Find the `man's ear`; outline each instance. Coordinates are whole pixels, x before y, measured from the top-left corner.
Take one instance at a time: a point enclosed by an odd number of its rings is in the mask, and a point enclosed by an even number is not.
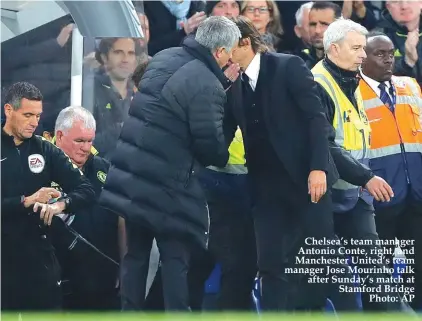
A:
[[[300,27],[297,25],[295,25],[294,30],[295,33],[298,38],[301,39]]]
[[[59,130],[56,132],[55,139],[56,137],[56,142],[60,142],[63,136],[63,132]]]
[[[240,39],[239,44],[240,47],[245,47],[251,44],[251,41],[249,37],[245,38]]]
[[[220,58],[224,49],[222,46],[221,48],[217,48],[217,51],[216,49],[215,54],[216,58]]]
[[[11,114],[13,110],[13,106],[9,105],[11,104],[6,104],[5,103],[4,108],[5,115],[9,117]]]

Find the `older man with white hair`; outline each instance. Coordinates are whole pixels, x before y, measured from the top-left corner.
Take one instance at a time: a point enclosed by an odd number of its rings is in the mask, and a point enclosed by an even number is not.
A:
[[[351,263],[357,266],[361,281],[359,286],[369,285],[374,288],[379,285],[381,291],[363,291],[362,296],[364,310],[399,310],[401,306],[399,294],[386,290],[391,276],[388,267],[388,262],[378,255],[382,252],[376,230],[374,216],[373,197],[380,201],[389,201],[394,195],[390,186],[381,178],[374,175],[368,166],[369,162],[368,153],[370,146],[370,126],[364,108],[362,99],[356,91],[358,84],[357,72],[366,56],[365,51],[367,30],[360,25],[350,20],[340,19],[331,24],[325,32],[323,42],[326,58],[319,63],[311,70],[318,85],[320,97],[326,110],[326,114],[332,126],[330,149],[340,176],[332,191],[335,230],[337,235],[345,241],[344,246],[355,251],[351,257]],[[360,251],[355,250],[358,246]]]
[[[309,14],[312,7],[314,3],[312,2],[308,2],[303,4],[302,4],[295,14],[296,26],[295,24],[294,31],[295,33],[298,38],[302,40],[302,43],[305,48],[309,47],[311,44],[310,40],[309,27]]]
[[[92,114],[87,109],[77,106],[71,106],[62,110],[58,115],[55,126],[55,143],[87,177],[94,189],[96,197],[91,201],[91,205],[69,217],[63,216],[62,218],[73,230],[73,234],[58,221],[54,222],[51,230],[54,244],[62,267],[64,284],[65,293],[64,300],[64,308],[72,310],[101,310],[120,309],[116,286],[119,256],[124,254],[124,221],[116,215],[101,208],[96,204],[104,184],[109,167],[108,161],[96,155],[96,151],[92,146],[96,129],[96,122]],[[96,247],[101,253],[85,244],[76,233],[82,236]],[[59,189],[59,186],[53,186]]]

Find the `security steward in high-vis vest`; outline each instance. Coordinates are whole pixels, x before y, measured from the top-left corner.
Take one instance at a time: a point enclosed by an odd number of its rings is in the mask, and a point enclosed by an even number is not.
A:
[[[61,309],[62,304],[60,267],[57,261],[48,233],[53,216],[63,213],[74,213],[87,206],[94,196],[94,192],[90,183],[85,177],[63,152],[48,141],[33,134],[38,125],[42,109],[42,93],[34,86],[25,82],[19,82],[11,86],[6,93],[4,107],[6,120],[2,127],[1,142],[1,263],[2,310],[28,311]],[[61,185],[67,196],[63,197],[59,193],[50,187],[53,181]],[[47,204],[51,199],[59,197],[55,204]]]
[[[206,196],[210,214],[210,241],[209,248],[217,263],[221,264],[221,278],[218,302],[218,308],[222,310],[250,310],[250,297],[251,289],[256,272],[255,242],[250,201],[247,182],[247,168],[245,164],[245,153],[241,131],[238,127],[234,138],[229,147],[229,161],[225,168],[211,166],[201,171],[200,180]]]
[[[380,282],[382,277],[389,278],[388,274],[382,272],[387,262],[379,260],[377,252],[381,248],[374,243],[378,240],[375,226],[373,202],[373,195],[379,200],[390,200],[393,195],[390,187],[383,179],[375,176],[367,166],[369,162],[370,134],[370,125],[365,114],[362,98],[357,90],[358,82],[358,69],[362,61],[366,57],[364,49],[366,44],[366,29],[360,25],[349,20],[337,20],[328,27],[324,35],[324,47],[327,57],[311,70],[318,85],[320,97],[326,109],[326,114],[333,127],[332,140],[330,144],[330,150],[341,177],[333,187],[332,195],[334,210],[334,223],[336,234],[347,242],[346,247],[353,247],[351,239],[365,240],[365,244],[360,244],[359,248],[365,250],[364,254],[352,256],[352,262],[357,264],[358,268],[380,268],[374,273],[360,273],[361,278],[372,278],[373,283],[366,284],[372,286],[381,285],[382,292],[375,292],[380,297],[385,299],[382,303],[369,300],[369,295],[375,293],[362,293],[363,309],[368,310],[391,310],[400,309],[400,303],[387,300],[387,296],[393,295],[398,299],[396,293],[385,292],[385,282]],[[368,258],[376,260],[372,262],[356,260]],[[334,305],[340,305],[344,302],[337,302],[334,298]]]
[[[414,78],[391,76],[394,69],[394,46],[392,42],[385,34],[375,33],[368,37],[368,41],[366,49],[367,59],[362,65],[359,89],[371,128],[370,166],[374,173],[382,177],[390,184],[394,191],[395,196],[389,203],[375,202],[376,224],[378,234],[381,239],[392,240],[412,240],[414,244],[407,244],[408,249],[414,248],[414,252],[406,256],[416,260],[415,264],[410,265],[415,269],[415,297],[411,303],[413,308],[418,309],[422,308],[422,280],[421,269],[422,254],[416,255],[421,252],[422,243],[422,234],[420,230],[422,223],[422,129],[421,123],[422,105],[421,89]],[[391,243],[390,250],[394,254],[395,245]]]
[[[59,259],[63,269],[64,309],[72,310],[119,310],[120,306],[117,294],[116,283],[118,278],[119,246],[118,217],[97,205],[96,201],[102,190],[109,167],[108,161],[96,155],[98,151],[91,146],[95,136],[96,123],[92,114],[87,110],[81,107],[67,107],[60,112],[56,121],[54,143],[68,155],[74,164],[78,166],[94,187],[95,195],[92,199],[90,204],[76,213],[74,217],[61,217],[52,227],[52,238],[57,249]],[[88,241],[92,246],[85,243],[78,234]],[[58,190],[61,186],[55,186]]]

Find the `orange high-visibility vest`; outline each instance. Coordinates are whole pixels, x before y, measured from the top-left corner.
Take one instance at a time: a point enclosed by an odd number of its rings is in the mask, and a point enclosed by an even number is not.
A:
[[[422,129],[421,122],[422,100],[421,90],[416,80],[408,77],[397,77],[393,76],[391,82],[395,89],[396,97],[396,104],[394,108],[394,113],[385,105],[364,79],[360,80],[359,88],[363,101],[365,109],[371,128],[371,148],[369,154],[371,168],[375,174],[383,178],[392,186],[395,196],[390,203],[381,203],[375,202],[375,206],[390,206],[404,201],[410,191],[417,200],[422,200]]]

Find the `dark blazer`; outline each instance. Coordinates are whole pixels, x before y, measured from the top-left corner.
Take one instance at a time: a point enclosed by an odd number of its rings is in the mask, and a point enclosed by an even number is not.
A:
[[[299,190],[308,192],[307,180],[311,170],[324,170],[327,174],[328,186],[332,186],[338,178],[337,170],[329,151],[328,131],[329,125],[318,95],[316,84],[311,73],[301,58],[291,55],[275,53],[262,53],[261,57],[258,84],[264,92],[262,102],[264,117],[270,141],[285,169],[290,175],[291,179]],[[230,142],[235,128],[232,124],[238,124],[244,134],[244,140],[247,149],[248,140],[244,116],[241,89],[241,82],[240,77],[230,89],[228,99],[228,106],[225,117],[225,132]]]

